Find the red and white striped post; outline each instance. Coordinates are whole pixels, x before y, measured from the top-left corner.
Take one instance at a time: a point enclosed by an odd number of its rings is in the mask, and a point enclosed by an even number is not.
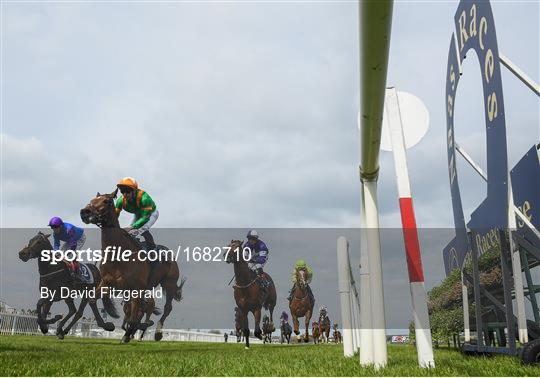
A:
[[[423,270],[421,259],[420,248],[407,166],[405,141],[403,127],[403,122],[398,99],[398,93],[395,88],[389,88],[386,93],[385,112],[391,143],[395,167],[404,240],[410,284],[418,360],[420,367],[426,368],[435,366],[433,354],[432,343]]]

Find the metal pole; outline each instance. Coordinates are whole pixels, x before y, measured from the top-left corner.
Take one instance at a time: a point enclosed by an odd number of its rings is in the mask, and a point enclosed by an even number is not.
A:
[[[478,251],[476,241],[472,241],[472,251],[471,253],[473,273],[474,296],[475,302],[475,309],[477,340],[477,351],[480,351],[480,348],[484,346],[483,339],[482,324],[481,307],[480,278],[478,263]]]
[[[374,181],[363,180],[366,217],[367,246],[369,257],[370,284],[371,292],[371,315],[373,338],[373,362],[376,369],[386,366],[387,362],[386,327],[384,304],[383,282],[381,257],[380,240],[377,199],[376,195],[377,191],[377,183]]]
[[[359,347],[359,343],[357,329],[358,329],[357,318],[357,304],[356,304],[354,295],[352,290],[351,290],[350,294],[351,302],[350,300],[351,305],[351,309],[352,325],[353,325],[352,329],[353,349],[354,354],[358,351]]]
[[[350,299],[350,277],[348,247],[348,243],[345,237],[339,237],[337,243],[337,253],[339,292],[340,298],[343,334],[343,351],[345,357],[352,357],[354,354],[353,347],[351,310]]]
[[[402,121],[400,112],[397,92],[395,88],[389,88],[387,92],[385,107],[392,147],[402,223],[409,278],[414,321],[418,362],[420,367],[424,368],[435,367],[426,292],[424,285],[424,278],[419,241],[412,199],[407,163]]]
[[[379,1],[359,1],[360,73],[360,132],[361,156],[360,175],[364,188],[367,240],[369,259],[368,263],[369,267],[371,310],[371,327],[373,335],[373,362],[376,369],[386,366],[387,360],[384,303],[380,249],[378,214],[376,195],[376,184],[379,168],[379,155],[386,80],[388,64],[393,6],[393,0],[381,0]],[[361,319],[361,327],[364,327],[365,319]],[[366,294],[362,287],[362,297]],[[365,360],[361,355],[360,360]]]
[[[540,96],[540,86],[536,83],[509,59],[499,51],[499,59],[502,64],[511,72],[516,76],[529,88],[538,96]]]
[[[371,293],[369,267],[369,256],[367,238],[368,240],[368,232],[366,224],[366,218],[364,194],[364,186],[362,183],[361,190],[361,217],[360,221],[361,229],[360,271],[360,328],[359,332],[360,342],[360,350],[359,357],[361,366],[365,366],[373,364],[373,327],[371,319]]]
[[[519,340],[522,345],[528,342],[528,337],[526,320],[524,292],[520,254],[519,249],[515,244],[513,234],[517,229],[517,225],[515,216],[512,186],[510,173],[508,173],[508,222],[509,244],[512,260],[512,265],[514,284],[515,297],[517,310],[518,328]],[[509,287],[507,291],[511,291]]]
[[[463,270],[461,270],[461,274],[462,296],[463,309],[464,327],[464,341],[466,342],[470,342],[470,319],[469,310],[468,293],[468,289],[465,283],[463,275]]]
[[[506,241],[506,236],[504,230],[499,230],[501,266],[503,289],[505,306],[506,324],[507,324],[509,349],[511,354],[515,356],[516,349],[516,345],[514,333],[515,327],[515,322],[514,320],[510,282],[511,281],[510,270],[508,264],[507,255],[512,257],[511,253],[507,254],[507,250],[510,248]],[[511,233],[508,234],[510,240],[512,237]]]
[[[530,301],[531,302],[532,310],[535,321],[537,325],[540,325],[540,317],[537,299],[536,298],[536,293],[530,270],[527,256],[527,252],[524,248],[520,248],[522,263],[524,270],[527,283],[527,287]]]

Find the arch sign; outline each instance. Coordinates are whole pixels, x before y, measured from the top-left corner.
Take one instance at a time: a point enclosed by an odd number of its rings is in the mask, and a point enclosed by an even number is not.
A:
[[[454,123],[454,107],[461,70],[461,65],[470,49],[475,52],[479,60],[483,90],[486,131],[487,169],[487,197],[480,207],[488,212],[482,218],[481,230],[496,228],[506,229],[508,225],[508,171],[505,117],[501,74],[495,26],[491,7],[489,1],[470,1],[461,0],[454,17],[455,31],[452,35],[449,50],[446,80],[446,97],[447,141],[448,167],[456,235],[454,243],[458,263],[461,268],[467,254],[471,249],[464,216],[457,174]]]

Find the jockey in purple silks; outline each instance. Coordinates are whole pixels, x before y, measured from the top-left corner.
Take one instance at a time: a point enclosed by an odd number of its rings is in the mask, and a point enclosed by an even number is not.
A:
[[[269,286],[269,283],[264,276],[263,268],[267,261],[269,251],[265,243],[260,239],[256,230],[253,229],[248,232],[247,237],[248,241],[243,244],[243,249],[249,248],[251,252],[251,258],[248,262],[249,268],[257,274],[261,287],[265,289]]]
[[[286,311],[282,311],[280,318],[280,320],[284,322],[284,323],[288,323],[288,315]]]
[[[56,216],[51,218],[48,225],[53,231],[53,249],[62,251],[73,250],[73,251],[80,250],[84,245],[86,240],[86,236],[84,233],[84,229],[77,227],[72,224],[65,222],[59,217]],[[80,264],[75,260],[71,261],[64,261],[70,270],[72,277],[76,280],[83,281],[80,270]],[[61,242],[63,243],[61,247]]]

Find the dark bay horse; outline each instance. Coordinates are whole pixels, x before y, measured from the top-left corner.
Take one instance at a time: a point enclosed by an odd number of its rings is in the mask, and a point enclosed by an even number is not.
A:
[[[180,301],[182,297],[182,287],[185,281],[183,279],[178,287],[179,270],[175,261],[162,261],[152,269],[150,262],[145,260],[139,253],[141,246],[128,232],[120,227],[114,203],[118,190],[108,194],[97,193],[96,197],[91,200],[89,204],[80,211],[81,220],[87,224],[91,223],[97,225],[101,230],[101,236],[102,252],[107,260],[100,265],[102,280],[97,290],[101,292],[101,287],[106,288],[110,287],[122,290],[149,290],[160,284],[165,292],[166,300],[162,316],[159,321],[155,334],[155,340],[159,341],[162,337],[162,328],[165,320],[171,312],[173,299]],[[126,332],[122,340],[128,342],[137,329],[145,328],[145,324],[141,323],[138,317],[141,302],[140,298],[132,298],[131,303],[130,315],[126,320]],[[128,250],[133,253],[125,262],[118,258],[113,259],[114,251],[124,251]],[[119,317],[111,300],[106,302],[104,297],[105,310],[113,317]],[[157,250],[169,250],[165,247],[158,246]]]
[[[313,322],[312,325],[312,335],[314,344],[316,344],[320,343],[320,336],[321,338],[320,330],[320,326],[318,322]]]
[[[289,303],[289,307],[293,321],[294,331],[296,335],[300,335],[299,326],[299,318],[304,317],[305,319],[305,334],[303,338],[305,342],[309,342],[309,326],[313,311],[314,303],[310,301],[310,299],[308,295],[305,270],[301,269],[296,271],[296,283],[294,287],[291,300]]]
[[[328,342],[331,329],[331,323],[326,311],[324,309],[320,312],[319,317],[319,322],[318,320],[319,328],[319,332],[323,342],[329,343]]]
[[[78,310],[75,305],[73,299],[69,297],[61,298],[61,293],[62,287],[70,291],[75,289],[86,292],[96,287],[100,281],[100,275],[99,271],[95,265],[87,264],[93,275],[94,283],[90,284],[75,283],[65,262],[62,261],[56,264],[51,261],[47,261],[41,257],[41,251],[52,251],[53,249],[49,239],[50,235],[38,232],[19,253],[19,257],[24,263],[35,258],[38,260],[38,270],[40,275],[39,286],[41,294],[42,288],[47,289],[49,294],[54,292],[53,298],[42,298],[37,301],[37,322],[42,333],[46,334],[48,331],[48,325],[62,319],[57,328],[56,334],[61,340],[67,334],[73,325],[73,321],[66,329],[63,328],[65,324],[71,317],[77,313],[83,313],[87,303],[81,303]],[[68,307],[69,313],[64,317],[58,315],[49,320],[45,319],[53,303],[53,302],[64,300]],[[105,323],[100,317],[97,325],[108,331],[113,331],[115,327],[113,323]],[[93,314],[100,313],[96,304],[92,308]]]
[[[281,336],[280,340],[282,344],[285,341],[287,341],[287,345],[288,343],[289,345],[292,332],[292,328],[289,323],[282,319],[281,318],[281,323],[280,328]]]
[[[334,323],[333,328],[333,334],[334,342],[338,344],[342,342],[342,338],[341,333],[338,328],[338,324],[336,323]]]
[[[262,339],[262,332],[260,328],[261,315],[263,307],[270,312],[270,321],[273,321],[273,312],[277,299],[276,289],[272,278],[265,272],[266,278],[269,285],[265,293],[258,284],[258,277],[249,267],[242,250],[242,241],[238,240],[232,240],[225,254],[225,262],[234,264],[235,284],[233,287],[235,300],[240,312],[240,321],[247,348],[249,348],[249,338],[250,332],[248,318],[249,311],[254,315],[255,325],[254,334],[257,338]]]
[[[263,320],[263,324],[262,328],[263,332],[263,343],[272,343],[272,334],[275,330],[275,326],[274,325],[270,320],[267,315],[264,315]]]

